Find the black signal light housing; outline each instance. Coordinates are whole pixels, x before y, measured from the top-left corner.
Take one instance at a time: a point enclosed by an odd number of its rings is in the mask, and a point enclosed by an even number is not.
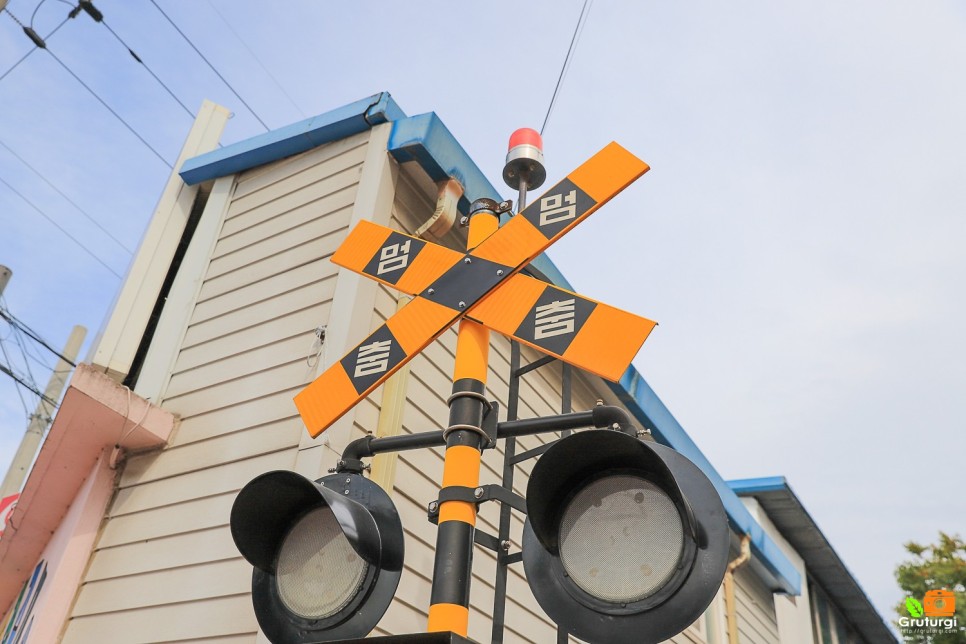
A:
[[[662,642],[682,631],[703,613],[719,589],[728,562],[730,537],[726,514],[717,491],[699,468],[675,450],[613,430],[587,430],[560,440],[544,453],[534,467],[527,489],[528,518],[524,528],[523,561],[533,595],[551,618],[574,635],[589,642],[641,644]]]
[[[291,471],[274,471],[260,475],[248,483],[237,496],[231,511],[231,534],[240,552],[253,567],[252,587],[254,612],[262,630],[274,644],[322,642],[363,637],[373,629],[389,606],[401,576],[404,554],[402,525],[391,499],[379,486],[358,474],[336,474],[313,481]]]

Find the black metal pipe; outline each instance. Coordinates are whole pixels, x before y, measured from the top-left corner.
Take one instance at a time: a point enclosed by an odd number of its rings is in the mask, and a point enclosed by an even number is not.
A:
[[[374,456],[380,453],[405,451],[446,445],[442,430],[408,434],[378,438],[368,435],[349,443],[344,450],[337,468],[338,472],[349,472],[362,473],[361,459]]]
[[[597,405],[590,411],[593,414],[594,426],[598,428],[613,427],[633,437],[637,438],[637,430],[627,412],[623,409],[619,407],[608,405]]]
[[[544,417],[503,422],[498,425],[498,438],[514,437],[586,427],[606,428],[612,427],[630,435],[636,436],[636,430],[632,424],[629,415],[621,408],[614,406],[606,406],[600,405],[588,411]]]
[[[498,438],[505,439],[542,433],[587,427],[605,428],[617,425],[620,430],[636,437],[636,432],[627,413],[621,408],[614,406],[597,406],[588,411],[537,418],[506,421],[498,424]],[[405,451],[430,447],[442,446],[446,444],[442,431],[435,431],[378,438],[371,436],[366,436],[349,443],[343,452],[337,471],[358,473],[362,471],[361,459],[373,456],[380,453]]]

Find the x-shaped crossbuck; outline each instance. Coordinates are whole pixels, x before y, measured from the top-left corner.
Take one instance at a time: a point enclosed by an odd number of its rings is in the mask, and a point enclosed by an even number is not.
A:
[[[466,317],[571,364],[611,380],[618,380],[657,323],[519,273],[536,257],[649,169],[647,165],[616,143],[610,143],[470,251],[461,252],[363,220],[353,229],[332,257],[332,262],[413,296],[412,300],[297,395],[294,401],[311,436],[319,435],[460,318]]]

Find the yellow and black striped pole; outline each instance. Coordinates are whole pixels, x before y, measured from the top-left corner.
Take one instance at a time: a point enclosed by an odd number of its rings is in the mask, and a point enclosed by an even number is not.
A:
[[[446,488],[476,489],[479,484],[481,453],[486,441],[482,426],[487,403],[484,393],[488,367],[489,329],[464,317],[459,325],[452,394],[449,400],[450,411],[438,521],[437,543],[427,631],[450,631],[466,637],[468,629],[471,570],[477,507],[475,503],[462,500],[447,500]],[[494,204],[475,202],[471,208],[467,246],[471,250],[498,229],[499,223]]]

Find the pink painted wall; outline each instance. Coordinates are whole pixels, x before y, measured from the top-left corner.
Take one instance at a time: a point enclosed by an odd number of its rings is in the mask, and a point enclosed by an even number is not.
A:
[[[111,449],[104,449],[80,488],[62,521],[41,555],[40,561],[46,562],[47,577],[28,615],[20,615],[17,620],[25,626],[30,623],[29,644],[44,644],[56,642],[64,628],[70,608],[93,549],[104,514],[114,490],[115,474],[108,464]],[[4,631],[11,614],[4,617],[0,633]]]

